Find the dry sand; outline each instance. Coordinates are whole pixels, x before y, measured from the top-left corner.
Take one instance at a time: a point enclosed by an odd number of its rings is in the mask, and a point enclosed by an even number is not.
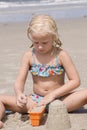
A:
[[[18,23],[0,23],[0,94],[4,94],[5,93],[10,94],[8,93],[13,94],[14,92],[14,88],[13,90],[14,85],[20,64],[21,59],[25,51],[29,49],[30,43],[27,37],[27,33],[26,32],[28,24],[28,22],[22,22]],[[82,83],[80,87],[87,87],[87,79],[86,81],[87,75],[87,30],[87,19],[85,16],[84,18],[72,19],[66,19],[57,20],[59,31],[60,38],[63,43],[63,48],[68,51],[74,62],[77,68],[81,78]],[[4,120],[5,120],[5,124],[3,130],[14,130],[12,129],[21,130],[30,130],[28,129],[34,130],[32,129],[38,130],[43,129],[45,130],[45,127],[46,121],[45,124],[44,123],[44,121],[40,127],[33,128],[30,124],[30,121],[28,115],[23,115],[16,113],[12,114],[8,114]],[[79,115],[78,111],[77,113],[69,114],[70,116],[71,121],[72,125],[72,129],[77,130],[81,130],[79,129],[83,128],[86,130],[87,126],[87,114],[85,113],[81,114],[82,110]],[[32,82],[31,75],[29,74],[25,87],[26,87],[25,92],[26,93],[31,92],[32,90]]]

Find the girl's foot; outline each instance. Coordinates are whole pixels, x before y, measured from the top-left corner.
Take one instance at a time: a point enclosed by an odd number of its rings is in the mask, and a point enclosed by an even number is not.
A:
[[[4,122],[0,121],[0,130],[3,126],[3,123]]]

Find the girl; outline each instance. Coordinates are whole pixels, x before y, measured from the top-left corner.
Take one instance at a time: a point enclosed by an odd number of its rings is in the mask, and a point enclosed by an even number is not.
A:
[[[17,79],[14,86],[16,95],[12,96],[0,95],[0,121],[3,117],[5,113],[6,108],[15,112],[25,113],[26,112],[31,111],[34,106],[45,105],[49,104],[51,102],[57,98],[61,99],[66,106],[68,111],[69,112],[74,110],[77,109],[83,105],[87,103],[87,89],[78,91],[77,92],[73,92],[71,91],[80,86],[80,78],[75,66],[67,52],[65,50],[61,49],[61,42],[59,39],[57,26],[55,22],[50,16],[46,15],[39,15],[33,17],[29,24],[27,34],[32,43],[31,49],[29,49],[29,51],[24,54],[19,72]],[[31,72],[33,81],[33,92],[30,96],[26,96],[24,93],[24,87],[27,76],[29,71]],[[65,82],[65,72],[68,78],[68,81]],[[3,125],[3,122],[1,120],[0,122],[0,129]]]

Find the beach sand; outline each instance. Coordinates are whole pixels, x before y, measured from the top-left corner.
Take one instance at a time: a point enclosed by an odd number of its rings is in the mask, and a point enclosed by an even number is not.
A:
[[[0,23],[0,94],[14,94],[14,89],[13,89],[16,78],[20,66],[22,55],[23,57],[24,52],[28,50],[30,45],[30,42],[27,37],[27,33],[28,21],[27,22],[23,22],[7,23]],[[61,40],[63,44],[62,48],[68,51],[68,52],[72,58],[76,66],[81,78],[81,85],[80,87],[86,88],[87,86],[87,79],[86,81],[87,75],[87,66],[86,68],[87,62],[87,17],[82,17],[84,18],[66,19],[58,19],[57,22],[59,31],[59,35]],[[12,129],[21,130],[30,130],[28,129],[34,130],[32,129],[39,130],[43,129],[45,130],[46,122],[44,124],[44,120],[42,123],[43,124],[38,127],[35,127],[33,128],[30,123],[30,121],[28,115],[22,115],[18,113],[12,113],[14,114],[9,114],[5,117],[4,121],[4,123],[5,121],[3,130],[14,130]],[[73,130],[79,130],[82,128],[87,129],[87,111],[86,109],[83,111],[82,109],[80,112],[78,111],[74,113],[69,114]],[[25,93],[28,94],[32,91],[32,78],[30,74],[29,73],[25,86]],[[87,108],[86,106],[84,107]]]

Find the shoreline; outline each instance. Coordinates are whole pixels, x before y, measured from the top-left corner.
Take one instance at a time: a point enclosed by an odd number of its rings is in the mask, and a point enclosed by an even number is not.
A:
[[[84,5],[84,4],[79,5],[81,6],[77,5],[79,6],[75,5],[64,5],[58,6],[60,5],[40,6],[24,7],[19,7],[4,9],[0,9],[0,23],[3,22],[1,23],[10,22],[19,22],[23,21],[24,22],[29,20],[33,15],[40,14],[46,14],[50,15],[55,19],[68,19],[72,18],[70,19],[74,18],[87,17],[87,4]]]

